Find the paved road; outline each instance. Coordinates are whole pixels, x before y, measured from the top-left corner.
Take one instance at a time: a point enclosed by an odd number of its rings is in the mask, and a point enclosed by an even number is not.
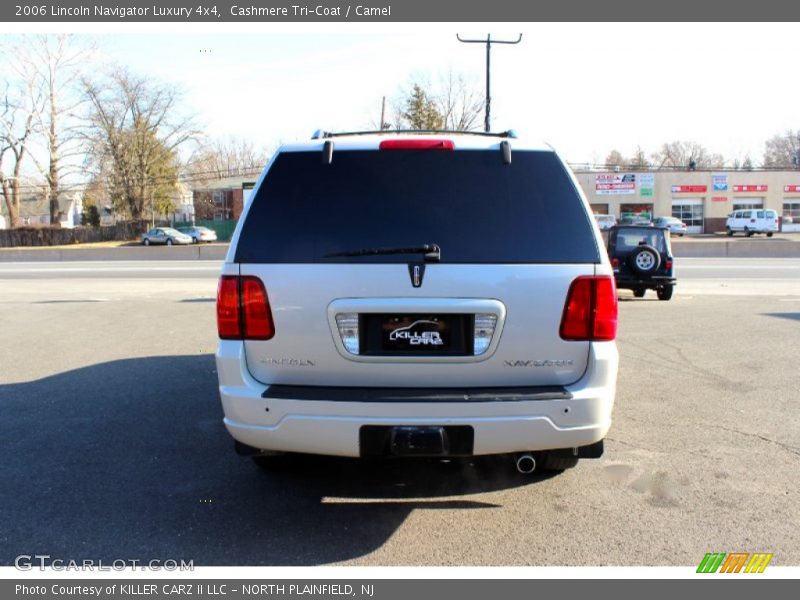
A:
[[[671,303],[621,294],[620,369],[615,417],[604,457],[555,477],[519,479],[508,460],[368,464],[338,459],[290,462],[269,474],[233,454],[216,395],[214,305],[216,264],[167,265],[179,271],[147,271],[143,265],[0,265],[0,445],[5,450],[0,472],[0,564],[11,564],[16,555],[42,553],[65,559],[192,558],[197,564],[522,565],[693,565],[708,551],[774,551],[774,565],[800,565],[800,396],[797,392],[797,341],[800,337],[800,289],[796,289],[798,261],[763,260],[720,280],[708,259],[681,262],[681,283]]]

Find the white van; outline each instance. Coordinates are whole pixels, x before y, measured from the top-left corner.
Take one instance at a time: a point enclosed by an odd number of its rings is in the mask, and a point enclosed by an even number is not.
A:
[[[594,214],[594,217],[601,231],[606,231],[618,223],[614,215],[600,214]]]
[[[726,232],[728,236],[732,236],[736,232],[743,232],[748,238],[755,233],[766,233],[767,237],[772,237],[773,233],[779,231],[779,224],[777,211],[769,209],[745,209],[735,211],[728,216],[726,223]]]

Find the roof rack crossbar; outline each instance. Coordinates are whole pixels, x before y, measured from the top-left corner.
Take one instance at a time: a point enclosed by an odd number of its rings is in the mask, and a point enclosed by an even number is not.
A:
[[[516,133],[512,130],[501,132],[466,131],[460,130],[441,130],[427,129],[423,130],[409,129],[397,129],[393,130],[385,129],[383,130],[351,131],[352,132],[330,132],[319,130],[315,133],[312,139],[322,139],[335,137],[369,135],[417,134],[464,134],[491,137],[517,138]]]

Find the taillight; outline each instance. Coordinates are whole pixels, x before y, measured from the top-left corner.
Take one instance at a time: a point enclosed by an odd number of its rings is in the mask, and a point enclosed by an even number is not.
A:
[[[619,259],[615,257],[616,258],[611,258],[611,265],[613,268],[617,268],[620,266],[620,262]]]
[[[218,334],[220,339],[241,339],[264,340],[271,339],[274,335],[274,324],[268,299],[263,283],[257,276],[222,276],[219,282],[217,298],[217,314]]]
[[[454,144],[452,140],[436,139],[400,139],[398,140],[385,140],[380,142],[379,146],[379,150],[445,150],[450,151],[454,150]]]
[[[217,316],[218,334],[220,339],[241,339],[242,335],[240,312],[238,276],[222,276],[219,281],[217,296]]]
[[[615,339],[617,330],[618,316],[618,309],[615,283],[613,278],[608,276],[582,276],[575,279],[570,286],[561,322],[560,333],[562,339],[570,341],[610,341]]]
[[[665,269],[668,271],[672,269],[673,262],[671,261],[673,260],[666,260],[665,263]]]

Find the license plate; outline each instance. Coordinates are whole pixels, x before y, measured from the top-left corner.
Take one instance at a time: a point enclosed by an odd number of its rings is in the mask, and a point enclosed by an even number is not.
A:
[[[414,315],[410,316],[389,316],[384,319],[381,326],[382,334],[382,347],[386,350],[401,350],[410,351],[415,350],[428,351],[445,350],[450,348],[450,330],[448,321],[435,315]]]

